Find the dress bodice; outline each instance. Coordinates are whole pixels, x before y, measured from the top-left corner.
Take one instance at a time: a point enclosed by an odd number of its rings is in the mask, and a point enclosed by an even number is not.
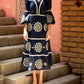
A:
[[[51,0],[40,0],[39,2],[36,0],[25,0],[25,12],[22,17],[21,23],[23,24],[24,22],[28,22],[29,15],[36,15],[34,14],[42,16],[40,15],[45,16],[46,16],[47,22],[49,24],[55,24],[54,16],[53,15],[51,11]]]

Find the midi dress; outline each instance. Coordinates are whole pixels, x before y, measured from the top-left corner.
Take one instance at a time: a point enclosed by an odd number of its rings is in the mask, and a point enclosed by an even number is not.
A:
[[[55,20],[51,10],[51,0],[39,0],[41,1],[35,0],[25,0],[25,11],[22,16],[21,20],[21,24],[24,24],[26,21],[27,25],[28,39],[28,40],[27,42],[24,38],[24,46],[22,54],[22,57],[21,66],[25,68],[28,68],[29,71],[34,70],[49,70],[51,68],[52,64],[52,54],[50,46],[50,40],[47,40],[46,42],[46,34],[48,30],[48,25],[51,24],[55,24]]]

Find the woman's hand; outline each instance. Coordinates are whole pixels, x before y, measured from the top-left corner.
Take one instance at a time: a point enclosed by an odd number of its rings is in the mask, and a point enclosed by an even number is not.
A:
[[[50,39],[51,33],[51,24],[48,25],[48,30],[46,34],[46,41]]]
[[[28,41],[28,36],[27,27],[27,23],[25,23],[24,28],[23,36],[26,41]]]

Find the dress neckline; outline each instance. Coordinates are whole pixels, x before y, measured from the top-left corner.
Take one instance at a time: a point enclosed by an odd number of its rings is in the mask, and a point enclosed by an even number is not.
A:
[[[37,1],[39,0],[35,0],[38,2],[36,3],[40,3],[41,1],[42,0]]]

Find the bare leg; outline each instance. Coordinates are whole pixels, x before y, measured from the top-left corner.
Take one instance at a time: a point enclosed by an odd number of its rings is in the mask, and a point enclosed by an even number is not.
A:
[[[39,70],[39,84],[43,84],[43,70]]]
[[[36,70],[34,70],[32,71],[33,75],[33,84],[37,84],[37,79],[36,74]]]

